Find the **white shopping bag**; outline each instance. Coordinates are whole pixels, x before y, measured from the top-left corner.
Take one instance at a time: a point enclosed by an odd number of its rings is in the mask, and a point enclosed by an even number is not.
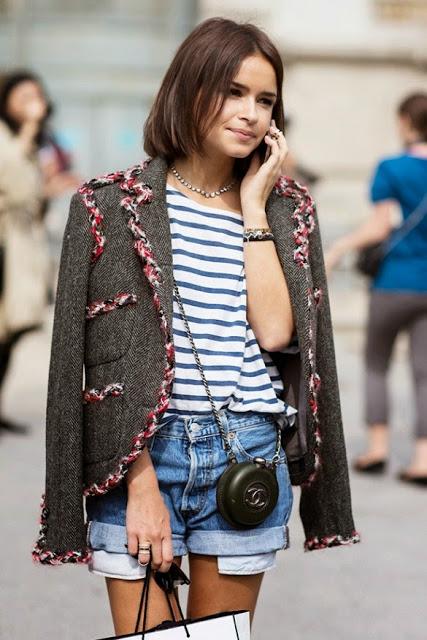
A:
[[[149,585],[153,575],[149,564],[147,568],[147,573],[142,592],[135,628],[140,629],[140,621],[142,621],[142,631],[136,631],[132,634],[110,637],[101,640],[117,640],[121,639],[132,640],[184,640],[189,638],[193,640],[250,640],[250,617],[248,611],[238,611],[222,612],[201,618],[195,619],[183,619],[183,614],[176,595],[175,587],[180,584],[190,584],[189,580],[178,566],[173,563],[170,572],[159,574],[155,579],[164,592],[168,602],[170,611],[174,617],[170,596],[174,597],[182,620],[167,620],[152,629],[146,629],[147,612]]]
[[[130,636],[123,636],[130,640],[141,640],[142,636],[146,640],[187,640],[188,637],[191,640],[250,640],[250,632],[249,611],[233,612],[223,613],[191,621],[185,621],[185,627],[183,622],[171,622],[163,623],[159,628],[147,631],[144,636],[141,632]]]

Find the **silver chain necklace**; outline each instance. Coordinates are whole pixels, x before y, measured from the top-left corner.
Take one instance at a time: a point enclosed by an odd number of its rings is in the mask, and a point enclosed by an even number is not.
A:
[[[219,189],[218,191],[208,192],[200,188],[195,187],[181,176],[174,165],[171,165],[171,170],[174,175],[183,185],[191,190],[200,194],[208,198],[213,198],[231,190],[234,185],[236,184],[236,180],[234,180],[228,185]]]

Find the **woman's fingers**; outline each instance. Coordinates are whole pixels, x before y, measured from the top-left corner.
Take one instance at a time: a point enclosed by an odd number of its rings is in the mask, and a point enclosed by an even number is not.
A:
[[[168,571],[170,567],[173,560],[173,551],[172,538],[169,534],[167,537],[163,538],[162,543],[162,563],[159,569],[162,573]]]
[[[282,173],[282,166],[288,154],[288,147],[287,142],[285,136],[281,130],[274,128],[273,131],[273,135],[275,135],[275,138],[279,152],[280,156],[280,169]]]
[[[127,532],[127,553],[133,556],[137,556],[138,554],[138,535]]]
[[[265,141],[268,145],[270,149],[270,154],[268,158],[264,163],[271,167],[275,167],[279,160],[280,156],[280,149],[277,141],[268,134],[265,135]]]
[[[286,157],[288,153],[288,149],[286,141],[282,133],[278,133],[277,138],[267,134],[265,137],[266,141],[269,145],[271,149],[271,154],[268,160],[270,168],[276,175],[276,180],[283,172],[283,167]]]
[[[151,556],[151,565],[154,570],[158,570],[162,565],[163,560],[162,549],[162,539],[159,537],[152,541]]]
[[[173,560],[173,552],[172,535],[169,529],[166,534],[153,536],[150,542],[146,536],[135,534],[129,534],[128,537],[127,549],[129,554],[137,558],[140,565],[145,567],[151,560],[151,565],[154,570],[159,570],[164,572],[168,571]]]
[[[286,172],[285,167],[285,161],[289,151],[285,136],[282,131],[274,127],[270,127],[270,136],[268,133],[266,137],[267,137],[272,141],[270,145],[272,150],[272,155],[275,161],[275,167],[280,175]]]

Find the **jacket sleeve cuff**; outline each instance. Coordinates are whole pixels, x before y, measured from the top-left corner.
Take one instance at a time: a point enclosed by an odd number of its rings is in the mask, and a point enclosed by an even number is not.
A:
[[[310,538],[305,540],[304,545],[304,551],[310,551],[332,547],[353,544],[357,543],[361,541],[360,533],[355,530],[348,536],[343,536],[338,534],[325,536],[320,538],[316,537]]]
[[[87,564],[89,561],[92,553],[88,550],[72,551],[68,551],[60,554],[41,547],[37,542],[32,551],[32,555],[34,562],[45,565],[49,565],[76,564]]]
[[[58,552],[48,549],[47,539],[49,510],[46,504],[46,498],[43,494],[40,505],[41,509],[39,534],[32,551],[32,557],[34,562],[46,565],[79,564],[87,564],[91,556],[91,551],[88,547],[77,550],[69,550],[62,552]]]

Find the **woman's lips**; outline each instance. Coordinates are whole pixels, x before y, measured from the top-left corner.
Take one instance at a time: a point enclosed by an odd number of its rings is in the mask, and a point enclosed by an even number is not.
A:
[[[243,131],[232,129],[227,129],[233,133],[238,139],[246,141],[254,140],[255,136],[252,134],[244,133]]]

